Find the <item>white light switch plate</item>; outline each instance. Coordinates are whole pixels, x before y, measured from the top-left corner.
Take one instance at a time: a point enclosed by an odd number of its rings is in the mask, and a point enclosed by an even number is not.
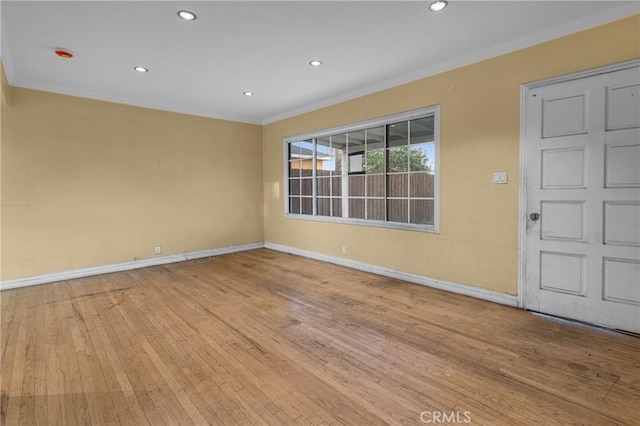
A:
[[[501,171],[499,172],[494,172],[493,175],[493,183],[496,184],[506,184],[507,182],[507,172],[505,171]]]

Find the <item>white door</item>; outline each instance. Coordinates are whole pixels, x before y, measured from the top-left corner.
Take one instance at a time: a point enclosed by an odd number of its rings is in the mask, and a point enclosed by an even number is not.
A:
[[[525,94],[525,176],[526,226],[524,261],[525,308],[531,310],[640,333],[640,69],[637,64],[631,68],[529,89]]]

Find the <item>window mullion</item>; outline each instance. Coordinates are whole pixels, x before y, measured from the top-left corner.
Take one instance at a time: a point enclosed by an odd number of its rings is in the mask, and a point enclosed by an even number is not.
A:
[[[389,191],[389,140],[388,136],[389,134],[389,123],[385,127],[384,136],[385,134],[384,151],[384,167],[385,171],[384,175],[385,183],[385,222],[387,222],[389,217],[389,201],[388,197]]]
[[[349,177],[350,179],[349,172],[349,133],[345,133],[345,150],[344,163],[345,167],[344,168],[345,172],[343,180],[343,217],[349,218]]]
[[[332,136],[329,136],[329,153],[330,161],[333,162],[329,175],[328,182],[329,180],[329,212],[328,216],[333,217],[333,183],[335,167],[335,161],[334,156]]]
[[[410,218],[411,220],[411,158],[411,120],[407,120],[407,223],[411,223]]]
[[[344,150],[343,154],[342,163],[342,176],[341,180],[342,190],[342,217],[348,218],[348,195],[349,197],[348,188],[348,181],[349,177],[348,172],[348,143],[347,143]],[[348,140],[348,135],[346,137]]]
[[[387,143],[388,125],[385,125],[383,135],[383,162],[384,194],[384,221],[387,222],[388,220],[388,176],[387,153]]]
[[[316,171],[317,167],[317,138],[313,138],[312,141],[312,215],[317,217],[317,175]]]
[[[368,211],[368,179],[367,172],[366,163],[368,144],[367,133],[368,129],[364,129],[364,146],[363,161],[364,165],[363,169],[365,173],[364,173],[363,177],[364,181],[364,217],[366,221],[369,218]]]

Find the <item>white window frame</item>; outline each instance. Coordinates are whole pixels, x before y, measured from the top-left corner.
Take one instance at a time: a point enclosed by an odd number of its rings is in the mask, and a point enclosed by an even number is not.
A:
[[[434,233],[439,233],[440,187],[440,105],[428,107],[341,126],[312,132],[285,137],[283,141],[284,210],[286,218],[378,227],[420,231]],[[315,149],[316,139],[329,136],[383,126],[400,121],[407,121],[431,115],[434,117],[434,140],[435,148],[434,163],[435,167],[434,180],[434,225],[404,223],[342,217],[321,216],[317,215],[316,206],[315,165],[313,173],[314,188],[313,193],[313,215],[289,213],[289,160],[288,143],[312,139]],[[343,179],[344,186],[347,179]],[[343,202],[348,198],[343,197]]]

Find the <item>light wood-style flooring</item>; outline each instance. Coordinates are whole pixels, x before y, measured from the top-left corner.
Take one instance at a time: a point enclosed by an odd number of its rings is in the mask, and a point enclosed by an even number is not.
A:
[[[549,319],[520,310],[270,250],[262,249],[235,254],[1,292],[1,419],[3,425],[155,425],[318,425],[437,424],[443,420],[491,425],[560,424],[640,424],[640,338]]]

